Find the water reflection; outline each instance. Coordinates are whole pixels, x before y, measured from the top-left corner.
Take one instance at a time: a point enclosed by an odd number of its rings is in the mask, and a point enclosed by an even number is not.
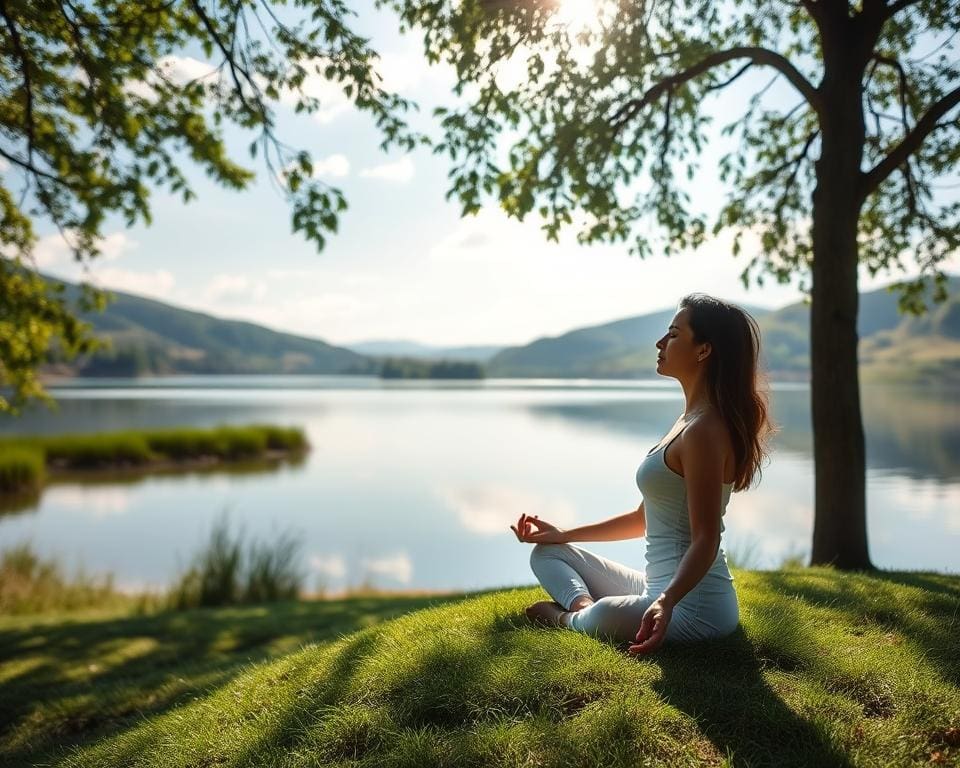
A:
[[[863,389],[862,406],[868,470],[900,473],[910,478],[952,482],[960,479],[960,405],[955,398],[941,391],[914,390],[873,386]],[[573,421],[586,429],[601,429],[655,442],[683,411],[683,401],[679,391],[663,401],[633,400],[530,404],[527,409],[533,414],[546,420],[557,419]],[[808,388],[790,387],[775,387],[771,397],[772,416],[780,431],[773,439],[772,448],[780,455],[791,455],[810,460],[813,455],[813,437]]]
[[[305,566],[315,584],[335,590],[365,584],[382,588],[471,589],[530,583],[529,545],[519,544],[508,527],[522,513],[535,514],[564,527],[592,522],[633,510],[641,499],[634,477],[637,465],[683,410],[680,388],[663,383],[495,382],[445,387],[421,382],[392,387],[286,380],[280,388],[231,386],[139,387],[128,381],[92,393],[74,386],[61,400],[58,414],[34,409],[20,421],[0,420],[0,430],[42,433],[164,426],[268,422],[303,427],[314,449],[297,465],[218,468],[208,473],[77,478],[50,486],[41,497],[24,503],[36,513],[0,516],[0,548],[30,540],[38,551],[82,563],[90,571],[113,571],[121,584],[167,585],[225,508],[250,537],[269,539],[282,529],[294,529],[304,546]],[[878,565],[889,568],[960,570],[960,411],[951,398],[867,387],[863,396],[868,465],[867,492],[871,554]],[[782,428],[758,488],[732,495],[725,521],[727,551],[750,554],[750,565],[773,568],[785,557],[808,551],[812,532],[813,469],[808,387],[775,386],[772,413]],[[640,566],[643,559],[643,541],[589,544],[602,555]]]

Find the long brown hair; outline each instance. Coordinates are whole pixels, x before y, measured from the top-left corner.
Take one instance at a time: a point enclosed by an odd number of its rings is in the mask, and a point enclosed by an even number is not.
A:
[[[761,462],[768,457],[768,440],[778,430],[769,417],[769,393],[766,375],[759,369],[760,333],[756,320],[742,308],[702,293],[693,293],[682,298],[678,308],[688,310],[688,321],[696,344],[711,343],[712,351],[708,357],[707,384],[711,400],[726,424],[733,444],[735,459],[734,491],[748,489],[762,475]]]

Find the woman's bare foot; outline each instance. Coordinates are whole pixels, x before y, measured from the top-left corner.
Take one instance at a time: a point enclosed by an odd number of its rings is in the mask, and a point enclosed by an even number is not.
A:
[[[554,627],[567,627],[562,618],[566,612],[560,604],[553,601],[540,601],[528,607],[525,611],[526,616],[533,622],[537,624]]]

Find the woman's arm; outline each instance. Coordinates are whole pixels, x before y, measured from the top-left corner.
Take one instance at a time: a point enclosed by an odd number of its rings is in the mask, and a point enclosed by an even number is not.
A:
[[[637,509],[601,522],[566,530],[560,529],[536,517],[522,515],[516,526],[510,526],[520,541],[530,543],[565,543],[591,541],[613,541],[641,537],[646,533],[646,524],[644,502]]]
[[[635,510],[608,519],[600,522],[574,528],[564,531],[565,542],[592,542],[615,541],[641,537],[645,535],[646,529],[646,524],[644,502]]]

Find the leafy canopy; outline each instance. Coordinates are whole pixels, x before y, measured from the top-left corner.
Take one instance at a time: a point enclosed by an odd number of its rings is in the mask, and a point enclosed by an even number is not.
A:
[[[343,0],[149,0],[133,3],[122,0],[7,0],[0,4],[0,219],[0,383],[13,389],[10,399],[0,397],[0,412],[44,393],[35,373],[55,344],[67,354],[91,350],[94,341],[60,291],[37,274],[32,255],[38,223],[57,228],[81,262],[96,256],[105,219],[119,214],[128,226],[150,221],[150,189],[161,187],[180,194],[185,202],[195,198],[183,168],[191,162],[225,187],[242,190],[253,182],[256,173],[229,156],[223,137],[224,124],[236,125],[252,133],[249,151],[281,185],[292,207],[292,227],[321,249],[348,204],[340,190],[314,178],[310,153],[286,145],[276,136],[274,107],[282,102],[298,113],[312,113],[322,106],[310,87],[316,79],[335,82],[358,109],[370,114],[383,135],[381,146],[411,149],[426,138],[409,129],[402,116],[413,104],[381,88],[373,49],[348,24],[352,12]],[[199,50],[212,65],[198,77],[185,66],[185,52]],[[103,301],[89,291],[86,305]]]
[[[960,202],[936,191],[937,179],[954,173],[960,155],[956,4],[950,0],[865,0],[861,3],[680,0],[581,0],[593,17],[586,23],[574,0],[380,0],[398,9],[406,25],[423,29],[426,54],[432,61],[448,60],[456,69],[463,106],[438,110],[445,133],[437,149],[457,161],[450,190],[467,214],[479,210],[483,196],[495,196],[509,214],[521,219],[536,209],[548,238],[556,240],[561,228],[575,225],[580,243],[631,241],[630,251],[643,257],[657,247],[669,252],[700,245],[709,234],[732,228],[736,255],[745,233],[754,232],[760,243],[741,275],[744,286],[768,273],[781,283],[806,274],[813,256],[810,223],[821,133],[832,118],[821,95],[836,73],[826,68],[825,46],[846,46],[861,75],[859,94],[866,119],[861,183],[863,202],[859,222],[860,259],[872,273],[901,265],[904,252],[913,252],[923,271],[918,281],[899,283],[903,309],[923,310],[924,277],[933,277],[942,301],[945,277],[937,266],[957,249],[960,238]],[[691,193],[713,119],[722,118],[724,132],[737,138],[734,149],[719,160],[719,173],[731,193],[713,220],[694,208]],[[739,79],[753,85],[745,110],[731,116],[728,89]],[[506,75],[518,60],[525,64],[525,76],[515,83]],[[510,144],[502,159],[501,142]]]

